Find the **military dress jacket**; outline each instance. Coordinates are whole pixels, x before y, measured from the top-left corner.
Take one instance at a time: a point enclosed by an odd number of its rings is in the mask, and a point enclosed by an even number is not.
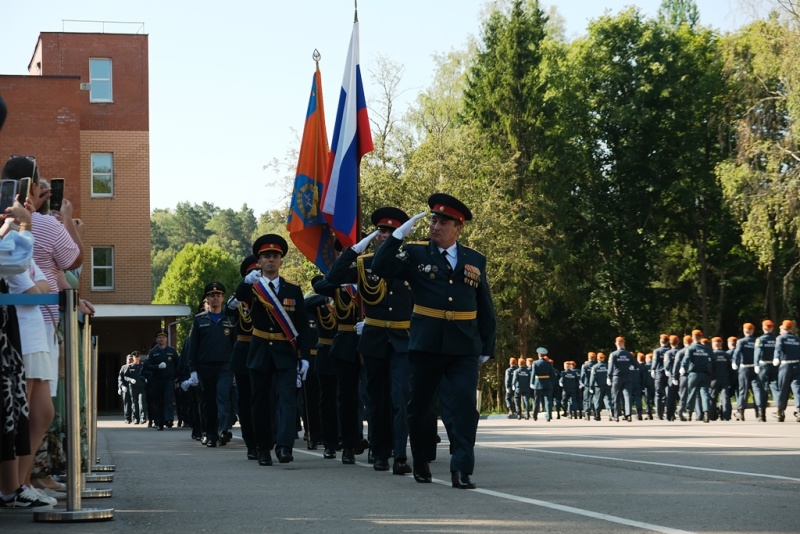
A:
[[[405,280],[381,278],[372,271],[373,254],[357,256],[351,248],[347,248],[333,266],[327,276],[328,280],[333,283],[357,283],[359,296],[362,301],[365,323],[358,345],[358,351],[365,356],[382,358],[390,355],[389,345],[395,353],[408,353],[409,331],[413,302],[410,284]]]
[[[174,379],[176,375],[179,361],[179,356],[177,350],[170,346],[165,346],[163,349],[155,345],[148,353],[142,362],[144,365],[146,372],[149,372],[152,378],[163,379]],[[159,368],[159,364],[163,362],[167,366],[163,369]]]
[[[555,370],[551,363],[543,359],[537,359],[533,364],[531,379],[531,388],[535,390],[541,390],[552,389],[554,385]]]
[[[272,364],[277,369],[286,369],[296,367],[299,358],[308,356],[310,339],[309,325],[304,302],[304,297],[300,287],[287,281],[280,276],[277,298],[282,305],[297,332],[296,349],[285,337],[284,332],[274,318],[266,303],[262,302],[251,284],[241,281],[236,290],[236,299],[247,305],[250,311],[253,329],[247,361],[247,368],[265,372],[270,370]]]
[[[356,324],[359,320],[360,312],[358,300],[352,298],[349,293],[341,288],[339,284],[335,284],[326,278],[319,279],[313,286],[316,293],[333,298],[333,310],[336,321],[336,333],[329,351],[334,360],[354,363],[358,360],[358,349],[359,337],[356,332]]]
[[[470,248],[457,244],[457,263],[451,274],[448,270],[448,263],[432,241],[428,241],[403,244],[402,240],[389,236],[373,256],[372,271],[379,276],[390,279],[401,279],[410,283],[414,304],[411,320],[409,350],[452,355],[483,355],[493,357],[496,339],[496,316],[486,273],[486,257]]]
[[[330,353],[330,349],[334,338],[336,334],[336,321],[332,306],[324,295],[315,294],[308,296],[305,300],[307,313],[309,317],[313,319],[315,327],[317,331],[316,342],[316,347],[317,353],[315,357],[313,370],[318,374],[327,375],[336,375],[336,370],[335,361]]]
[[[232,350],[235,337],[235,322],[230,316],[224,312],[219,322],[215,322],[210,314],[206,311],[195,315],[185,347],[186,359],[186,368],[189,373],[196,371],[198,367],[212,367],[222,365],[230,365]]]

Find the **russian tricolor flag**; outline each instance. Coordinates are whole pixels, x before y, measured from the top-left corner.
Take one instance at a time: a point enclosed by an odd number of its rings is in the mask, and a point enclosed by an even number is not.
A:
[[[359,240],[358,215],[358,169],[362,156],[374,149],[367,112],[359,63],[359,41],[358,22],[356,19],[352,32],[337,112],[330,155],[327,187],[323,192],[322,211],[339,241],[344,247],[351,246]]]

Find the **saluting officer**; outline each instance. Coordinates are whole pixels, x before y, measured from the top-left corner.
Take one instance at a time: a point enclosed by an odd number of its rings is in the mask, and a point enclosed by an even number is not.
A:
[[[296,382],[298,370],[307,371],[308,361],[301,358],[308,353],[310,340],[309,325],[305,309],[303,293],[299,287],[280,276],[282,261],[289,249],[285,238],[275,234],[267,234],[259,237],[253,244],[253,255],[257,257],[259,269],[255,269],[246,275],[235,291],[237,299],[249,307],[253,326],[252,335],[247,361],[251,385],[251,405],[258,463],[262,466],[272,466],[271,450],[275,444],[276,455],[280,464],[293,461],[292,449],[297,435],[297,403]],[[277,390],[277,410],[271,409],[271,399]],[[277,415],[277,425],[272,424]],[[273,425],[277,435],[273,436]]]
[[[157,430],[163,430],[164,426],[172,427],[174,418],[174,400],[175,380],[179,359],[176,349],[167,345],[168,336],[166,330],[162,328],[155,333],[156,345],[148,353],[144,361],[145,371],[150,374],[150,390],[153,397],[153,406],[154,412],[153,416]]]
[[[409,346],[411,393],[408,410],[414,477],[417,482],[430,483],[432,479],[429,464],[436,437],[435,428],[429,424],[437,389],[443,377],[448,381],[450,393],[445,397],[451,420],[450,436],[452,447],[450,467],[452,484],[455,488],[472,489],[476,487],[470,477],[474,468],[474,446],[479,416],[476,401],[479,363],[493,356],[496,337],[496,318],[486,272],[486,257],[457,242],[465,221],[471,220],[472,214],[464,204],[450,195],[437,193],[427,199],[431,210],[430,241],[405,244],[400,252],[401,241],[412,232],[415,223],[426,214],[420,213],[396,229],[377,250],[371,266],[377,275],[391,279],[400,278],[410,282],[414,301]]]
[[[407,407],[409,392],[409,375],[408,348],[410,321],[413,303],[410,286],[407,281],[380,277],[372,271],[373,255],[362,254],[371,241],[380,246],[391,233],[410,218],[405,212],[395,207],[381,207],[371,214],[371,220],[377,229],[352,247],[345,249],[327,275],[327,280],[334,284],[357,283],[359,297],[363,305],[364,319],[358,325],[359,332],[358,351],[363,357],[366,374],[366,386],[372,411],[369,418],[371,433],[370,445],[375,459],[373,467],[377,471],[389,471],[388,459],[394,450],[393,474],[404,475],[412,472],[407,460],[408,425],[407,418]]]
[[[794,323],[790,320],[784,320],[780,327],[780,334],[776,341],[773,365],[779,367],[778,381],[780,390],[778,402],[778,421],[783,423],[785,416],[785,411],[788,401],[789,388],[791,388],[794,396],[795,410],[794,414],[797,421],[800,422],[800,338],[794,334]]]

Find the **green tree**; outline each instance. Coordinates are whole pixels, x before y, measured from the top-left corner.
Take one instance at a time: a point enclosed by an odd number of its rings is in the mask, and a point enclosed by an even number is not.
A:
[[[229,252],[235,258],[242,259],[252,253],[251,249],[257,224],[253,211],[245,205],[237,212],[231,209],[220,210],[207,222],[205,229],[211,234],[207,239],[206,244],[218,247]]]

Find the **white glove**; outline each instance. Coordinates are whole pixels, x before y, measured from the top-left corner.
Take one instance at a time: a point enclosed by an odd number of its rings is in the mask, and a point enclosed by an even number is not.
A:
[[[362,335],[362,333],[364,326],[365,322],[364,321],[360,321],[356,323],[355,327],[357,335]]]
[[[479,357],[479,365],[484,363],[490,359],[490,356],[488,355],[482,355],[480,356]]]
[[[165,369],[167,366],[166,362],[160,362],[158,366],[159,369]]]
[[[672,385],[674,386],[678,386],[679,384],[678,380],[677,379],[673,379],[672,381]]]
[[[376,230],[351,247],[353,251],[359,254],[363,253],[367,248],[372,240],[376,237],[379,231]]]
[[[244,279],[244,282],[248,284],[253,284],[258,281],[262,274],[260,270],[258,269],[254,269],[254,270],[247,274]]]
[[[298,375],[301,379],[302,381],[306,381],[307,372],[309,368],[309,363],[306,359],[301,359],[299,364]]]
[[[233,310],[237,309],[239,305],[239,301],[234,297],[236,296],[232,296],[228,299],[227,304],[227,308],[231,310]]]
[[[129,390],[128,389],[127,386],[122,386],[121,389],[122,392],[125,393]]]
[[[424,211],[414,216],[404,223],[399,227],[393,231],[392,236],[398,239],[403,239],[414,231],[414,226],[418,220],[425,216],[427,212]]]
[[[655,371],[653,370],[651,370],[650,373],[651,378],[655,378]]]
[[[118,395],[122,395],[123,392],[121,388],[118,388]]]
[[[629,368],[630,371],[634,371],[635,369],[636,368],[632,365],[630,365]]]
[[[191,385],[198,385],[199,383],[198,377],[196,371],[192,371],[190,375],[189,381]]]
[[[773,366],[777,366],[776,367],[780,366],[780,359],[778,358],[774,358],[772,362]]]
[[[754,368],[754,370],[756,374],[760,373],[760,366],[756,365]]]
[[[665,374],[667,378],[671,377],[671,372],[666,370],[665,369]]]
[[[738,370],[738,364],[734,362],[734,363],[731,364],[733,370]]]
[[[559,386],[563,388],[563,380],[559,380]]]
[[[607,378],[606,382],[608,386],[611,386],[612,384],[612,382],[610,378]]]
[[[187,379],[180,384],[181,389],[185,392],[188,391],[189,387],[191,386],[190,382],[191,381]]]
[[[137,382],[137,380],[133,378],[130,378],[129,381],[130,384],[135,385]]]
[[[579,383],[578,385],[579,389],[584,389],[585,387],[586,386],[582,383]]]
[[[594,395],[594,390],[592,387],[590,390],[589,388],[589,393],[592,395]]]
[[[679,370],[679,374],[682,376],[684,376],[686,373],[686,371],[682,366]]]

